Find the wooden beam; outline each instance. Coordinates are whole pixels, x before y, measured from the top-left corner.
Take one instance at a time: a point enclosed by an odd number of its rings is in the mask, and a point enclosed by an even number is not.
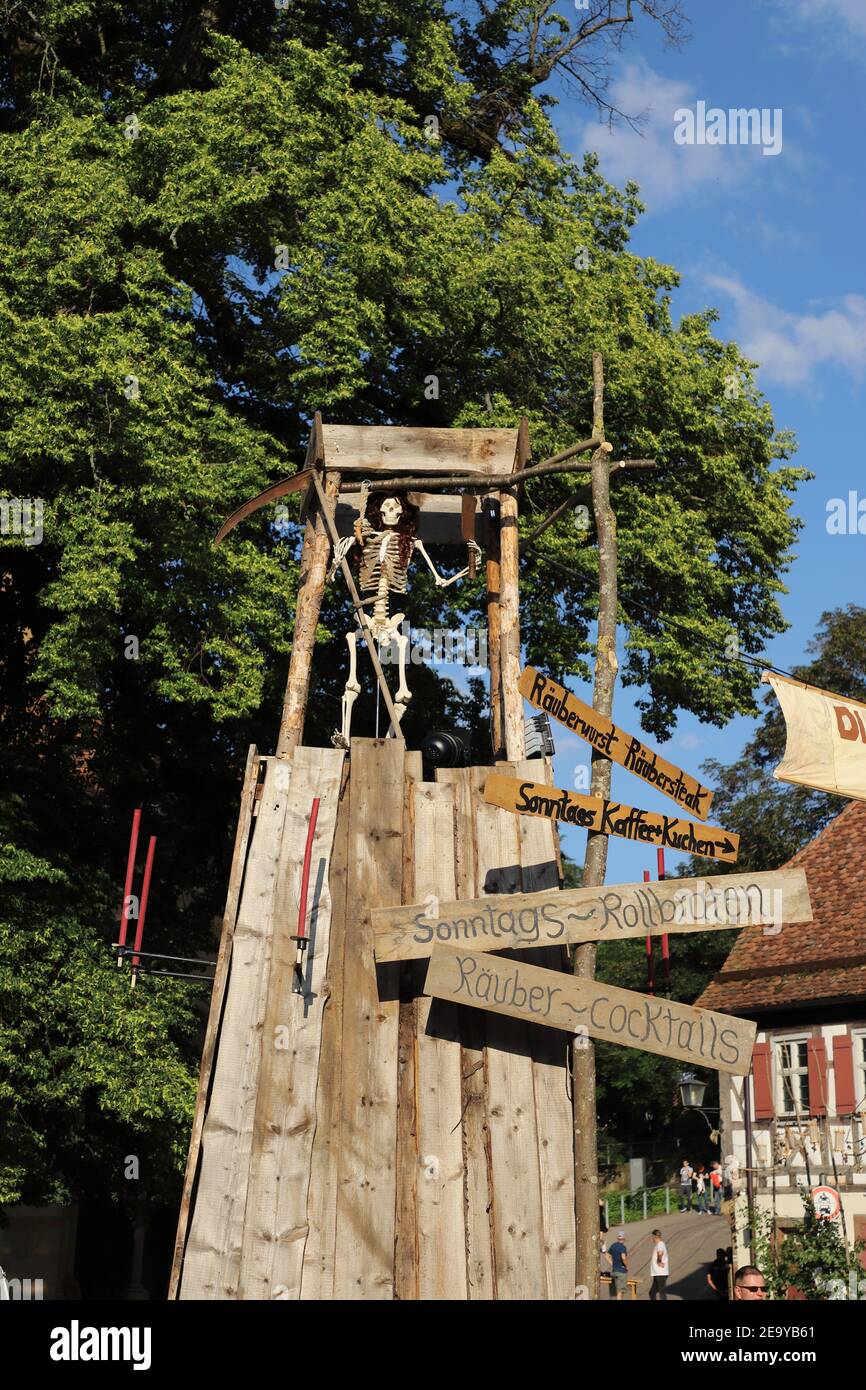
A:
[[[516,489],[507,486],[500,493],[500,629],[501,673],[506,759],[519,762],[525,755],[523,700],[518,689],[520,674],[519,560],[518,502]],[[528,425],[524,417],[519,428],[515,464],[516,471],[523,470],[530,451]]]
[[[436,476],[426,475],[408,478],[395,476],[370,481],[369,492],[391,492],[415,490],[437,491],[468,490],[484,491],[494,486],[516,485],[540,476],[591,470],[591,463],[569,461],[555,464],[542,463],[532,466],[522,466],[509,473],[490,475],[473,474],[443,477],[441,481]],[[634,466],[651,466],[651,461],[641,461]],[[600,446],[607,454],[613,446]],[[592,440],[584,446],[592,448]],[[347,475],[352,470],[346,469]],[[624,463],[623,467],[632,465]]]
[[[327,475],[325,491],[321,487],[317,472],[313,469],[310,474],[316,487],[319,503],[314,515],[308,518],[302,554],[293,643],[276,752],[279,758],[289,758],[302,739],[307,704],[316,631],[324,592],[331,546],[328,522],[340,490],[340,473],[332,472]]]
[[[517,432],[514,428],[454,428],[403,426],[341,425],[323,424],[324,465],[357,470],[397,472],[425,471],[435,473],[476,470],[474,475],[495,473],[509,467],[514,455]]]
[[[424,990],[434,997],[568,1031],[584,1038],[596,1038],[735,1075],[748,1075],[757,1028],[755,1022],[654,997],[527,964],[517,960],[486,955],[439,944],[433,950]]]
[[[578,1038],[572,1048],[574,1143],[574,1177],[576,1256],[576,1286],[592,1301],[599,1297],[599,1251],[596,1074],[594,1048],[586,1037]],[[617,597],[617,561],[616,520],[610,505],[610,475],[605,452],[611,447],[603,442],[592,456],[592,501],[598,544],[599,572],[599,607],[594,679],[593,708],[610,717],[618,665],[616,654]],[[608,840],[604,834],[588,834],[583,873],[584,886],[600,886],[605,880]],[[593,435],[605,442],[603,358],[599,352],[592,353],[593,396]],[[603,801],[610,796],[612,765],[594,751],[591,762],[591,792]],[[592,942],[576,947],[573,965],[574,977],[590,981],[595,975],[596,947]]]
[[[549,947],[578,942],[638,938],[642,936],[724,930],[756,925],[807,923],[813,919],[805,871],[798,869],[663,880],[658,882],[523,893],[449,902],[437,901],[432,911],[429,901],[372,911],[375,957],[380,962],[428,958],[436,944],[446,944],[482,952]]]
[[[501,582],[500,539],[500,507],[498,497],[491,495],[488,499],[487,511],[486,564],[486,594],[488,645],[490,722],[493,762],[504,759],[504,718],[502,697],[500,592]]]

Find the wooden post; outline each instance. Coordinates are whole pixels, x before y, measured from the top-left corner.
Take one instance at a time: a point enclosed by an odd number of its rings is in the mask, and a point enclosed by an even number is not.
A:
[[[516,489],[506,488],[500,492],[500,656],[505,747],[507,761],[521,761],[525,755],[523,698],[518,688],[520,673],[519,566],[518,503]],[[516,470],[523,470],[529,455],[528,425],[524,417],[519,427]]]
[[[599,1234],[595,1048],[589,1038],[577,1036],[573,1048],[574,1168],[575,1175],[576,1285],[584,1287],[590,1300],[599,1297]],[[592,707],[610,718],[616,677],[617,571],[616,521],[610,505],[609,455],[611,446],[603,442],[592,457],[592,497],[599,551],[599,612]],[[600,886],[605,882],[608,838],[602,833],[589,833],[582,880],[585,886]],[[604,379],[602,357],[598,352],[593,353],[593,433],[604,442]],[[612,763],[594,751],[592,756],[591,795],[610,797]],[[595,977],[596,943],[587,943],[576,948],[573,974],[589,980]]]
[[[490,722],[493,761],[504,759],[505,753],[503,730],[502,681],[501,673],[500,572],[500,511],[498,497],[491,494],[486,501],[486,578],[487,634],[489,677]]]
[[[321,506],[314,504],[308,517],[302,555],[293,644],[276,753],[279,758],[289,758],[302,739],[308,695],[315,638],[331,551],[331,541]],[[327,473],[324,492],[329,506],[335,507],[340,488],[341,474],[336,471]]]

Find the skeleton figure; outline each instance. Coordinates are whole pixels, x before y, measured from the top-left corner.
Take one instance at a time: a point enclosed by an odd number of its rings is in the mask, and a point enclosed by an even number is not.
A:
[[[401,630],[405,614],[390,614],[390,595],[406,593],[409,566],[416,550],[422,556],[434,576],[437,587],[444,588],[463,578],[469,566],[447,579],[437,571],[422,542],[416,537],[419,509],[398,494],[375,494],[369,499],[364,485],[361,494],[361,517],[355,524],[354,535],[341,540],[334,554],[328,578],[332,579],[341,561],[356,544],[360,547],[358,583],[363,608],[373,607],[367,619],[371,635],[378,644],[394,641],[397,645],[399,681],[394,700],[398,726],[411,696],[406,680],[406,665],[409,637]],[[331,737],[335,746],[348,749],[353,707],[360,690],[357,674],[357,638],[364,634],[359,624],[358,630],[345,633],[349,654],[349,673],[342,699],[342,728]],[[481,550],[473,540],[467,544],[479,556]]]

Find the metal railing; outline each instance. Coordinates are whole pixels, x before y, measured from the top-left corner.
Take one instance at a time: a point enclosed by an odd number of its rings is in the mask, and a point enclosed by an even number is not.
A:
[[[632,1193],[614,1193],[603,1199],[606,1219],[609,1228],[615,1225],[624,1225],[630,1222],[645,1219],[651,1216],[666,1214],[679,1210],[680,1198],[680,1187],[678,1183],[669,1183],[653,1187],[644,1187]],[[693,1210],[696,1201],[693,1197]]]

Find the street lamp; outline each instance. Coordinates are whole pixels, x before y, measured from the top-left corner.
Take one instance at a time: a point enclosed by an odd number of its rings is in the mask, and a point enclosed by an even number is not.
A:
[[[706,1107],[703,1103],[707,1083],[699,1079],[692,1073],[684,1073],[681,1077],[679,1086],[681,1101],[684,1110],[694,1110],[701,1114],[706,1122],[710,1131],[710,1141],[715,1144],[720,1144],[721,1130],[721,1107]],[[709,1118],[708,1112],[719,1116],[718,1128],[714,1127]]]
[[[681,1101],[684,1109],[701,1109],[703,1102],[707,1083],[693,1077],[688,1074],[684,1074],[680,1082],[680,1091]]]

